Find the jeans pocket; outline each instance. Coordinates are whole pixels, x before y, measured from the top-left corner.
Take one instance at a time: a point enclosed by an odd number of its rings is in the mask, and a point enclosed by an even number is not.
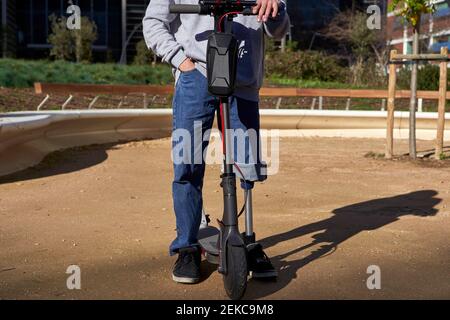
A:
[[[192,74],[198,70],[195,68],[194,69],[186,71],[180,71],[180,76],[183,75],[188,75]]]

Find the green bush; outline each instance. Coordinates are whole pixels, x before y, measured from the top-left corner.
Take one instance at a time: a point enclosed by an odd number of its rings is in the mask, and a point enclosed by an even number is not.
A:
[[[133,63],[137,65],[150,65],[153,61],[153,54],[151,50],[147,47],[145,40],[140,40],[136,45],[136,55],[134,59]]]
[[[266,72],[268,77],[277,76],[282,76],[287,78],[308,80],[327,81],[347,82],[349,77],[348,74],[348,70],[339,63],[338,59],[333,56],[327,55],[320,52],[310,51],[294,51],[288,50],[285,52],[276,51],[268,54],[266,58]]]
[[[165,65],[158,65],[154,67],[148,66],[128,65],[106,64],[87,64],[58,61],[53,62],[49,61],[33,61],[9,59],[0,59],[0,86],[7,87],[30,87],[35,82],[62,83],[80,83],[103,84],[167,84],[173,81],[170,67]]]
[[[90,62],[92,58],[92,46],[97,38],[97,25],[87,17],[81,17],[81,29],[77,30],[70,30],[66,27],[67,23],[67,17],[61,17],[57,18],[54,14],[50,18],[52,33],[48,36],[48,41],[52,46],[50,53],[51,56],[58,60],[82,62]]]
[[[354,89],[367,88],[367,86],[358,86],[347,83],[332,81],[309,80],[299,79],[293,79],[284,77],[273,76],[266,78],[266,85],[283,86],[295,87],[304,88],[312,88],[335,89]]]
[[[426,65],[419,68],[418,73],[418,90],[430,90],[435,91],[439,89],[439,84],[440,68],[435,65]],[[410,86],[411,70],[408,68],[402,68],[398,74],[398,78],[397,83],[399,88],[409,90]],[[448,81],[450,81],[450,73],[448,73]]]

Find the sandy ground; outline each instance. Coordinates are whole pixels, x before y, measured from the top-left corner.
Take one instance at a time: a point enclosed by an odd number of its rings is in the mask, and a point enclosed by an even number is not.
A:
[[[450,298],[450,171],[448,165],[438,168],[427,162],[387,161],[363,157],[369,152],[384,152],[384,141],[375,139],[298,138],[282,138],[280,172],[257,187],[254,194],[256,232],[281,275],[277,282],[261,282],[250,280],[245,298],[310,299]],[[171,282],[171,270],[175,257],[168,257],[168,246],[175,234],[170,192],[171,182],[170,141],[166,139],[77,149],[53,156],[37,170],[29,170],[0,182],[0,299],[53,299],[226,299],[221,277],[205,260],[202,265],[204,276],[200,284],[187,286]],[[212,166],[208,168],[204,191],[207,209],[215,221],[221,214],[221,194],[218,185],[219,168]],[[69,291],[66,287],[68,265],[80,265],[82,290]],[[381,268],[381,290],[367,290],[367,267],[375,264]],[[406,152],[406,141],[396,142],[397,152]],[[419,142],[419,149],[424,150],[432,146],[431,142]]]

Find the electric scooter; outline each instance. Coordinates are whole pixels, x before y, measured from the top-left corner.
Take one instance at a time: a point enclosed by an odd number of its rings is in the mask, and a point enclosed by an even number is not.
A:
[[[236,175],[233,170],[234,167],[242,175],[238,166],[234,163],[233,156],[230,146],[233,142],[230,133],[229,97],[233,95],[235,87],[237,63],[239,44],[232,32],[232,22],[234,17],[239,14],[248,15],[253,15],[252,8],[256,5],[256,1],[236,0],[200,0],[198,5],[187,5],[180,4],[170,5],[170,12],[178,14],[191,14],[210,15],[214,17],[214,30],[208,38],[207,55],[207,67],[208,89],[210,94],[220,99],[220,124],[223,142],[224,161],[223,172],[221,176],[221,185],[223,192],[224,211],[222,221],[218,221],[220,229],[209,226],[209,217],[203,212],[202,222],[198,236],[199,243],[206,258],[210,263],[218,264],[218,272],[223,275],[224,286],[227,294],[231,299],[240,299],[244,294],[247,286],[248,268],[247,259],[248,249],[255,241],[255,235],[253,231],[252,202],[251,190],[245,190],[245,203],[243,209],[238,214],[236,190]],[[240,235],[238,225],[238,217],[245,210],[246,232]]]

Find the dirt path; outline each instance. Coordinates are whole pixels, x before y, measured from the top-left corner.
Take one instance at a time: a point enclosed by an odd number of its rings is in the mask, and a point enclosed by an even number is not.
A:
[[[255,227],[275,265],[281,270],[278,282],[265,283],[250,281],[246,298],[302,299],[311,298],[450,298],[450,188],[450,170],[399,161],[388,162],[363,157],[368,152],[384,152],[383,140],[318,138],[282,138],[280,172],[255,189]],[[185,286],[172,283],[170,272],[175,258],[168,257],[168,245],[174,236],[174,218],[171,207],[171,181],[170,142],[166,139],[111,146],[91,147],[57,155],[48,162],[53,166],[41,166],[40,170],[29,170],[0,184],[0,298],[34,298],[67,299],[71,298],[130,299],[220,299],[225,298],[221,277],[210,264],[203,262],[204,280],[199,285]],[[207,209],[214,219],[221,216],[221,194],[218,185],[218,166],[208,168],[204,191]],[[71,291],[66,289],[66,268],[73,264],[81,266],[83,290]],[[368,265],[378,265],[381,269],[381,290],[368,290],[366,285]],[[406,141],[397,143],[397,152],[406,151]],[[420,142],[418,147],[423,150],[432,147],[431,143]]]

